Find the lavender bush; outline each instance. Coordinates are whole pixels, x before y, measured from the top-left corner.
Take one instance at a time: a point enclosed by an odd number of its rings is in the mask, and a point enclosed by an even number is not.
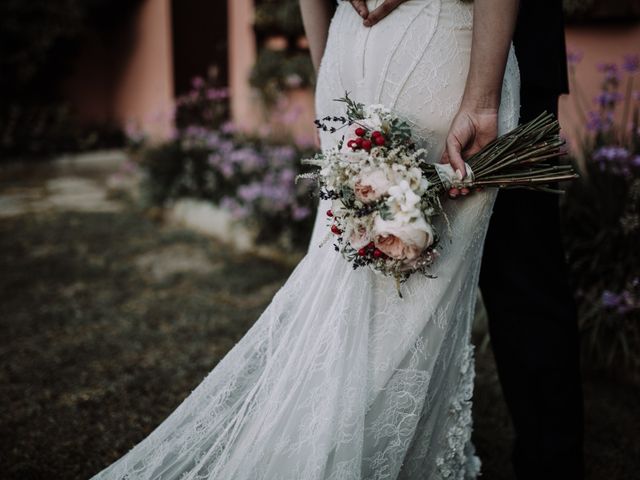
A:
[[[593,358],[610,363],[621,358],[634,369],[640,368],[640,139],[639,119],[640,101],[639,82],[640,60],[638,55],[627,55],[620,64],[604,63],[598,67],[602,80],[600,93],[590,102],[586,99],[576,78],[576,66],[582,55],[569,53],[569,62],[572,94],[577,112],[582,116],[585,128],[574,154],[583,177],[570,186],[563,204],[563,215],[569,259],[579,302],[581,324],[586,340],[587,353]]]
[[[267,131],[262,134],[248,135],[238,131],[228,119],[228,90],[215,85],[215,78],[197,78],[193,80],[192,90],[176,101],[176,128],[172,139],[166,143],[141,148],[141,164],[146,173],[145,189],[147,201],[156,206],[183,197],[205,199],[229,211],[236,220],[247,224],[256,230],[258,242],[277,242],[286,246],[303,248],[306,244],[312,225],[315,203],[309,183],[295,184],[294,179],[301,171],[299,159],[309,154],[312,147],[308,139],[281,137],[276,138]],[[140,146],[140,134],[132,131],[130,136],[132,146]]]

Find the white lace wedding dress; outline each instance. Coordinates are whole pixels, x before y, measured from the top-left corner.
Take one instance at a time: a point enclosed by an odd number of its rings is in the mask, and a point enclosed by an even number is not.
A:
[[[414,276],[402,287],[404,298],[399,298],[394,281],[365,269],[355,270],[333,250],[331,241],[319,246],[327,231],[325,202],[321,202],[309,251],[251,329],[170,416],[142,442],[94,478],[99,479],[261,480],[458,479],[475,478],[480,468],[471,443],[471,404],[474,370],[470,335],[483,242],[495,194],[490,191],[447,204],[452,236],[442,243],[442,254],[435,266],[436,279]],[[472,25],[472,6],[459,0],[409,0],[374,28],[365,28],[347,1],[338,3],[317,83],[316,106],[318,116],[341,114],[341,104],[331,101],[349,91],[353,98],[366,104],[384,103],[411,121],[424,137],[434,162],[439,158],[447,130],[460,102],[469,62]],[[499,127],[502,134],[517,125],[519,106],[519,73],[512,49],[505,74]],[[322,148],[330,148],[338,138],[323,133]],[[381,0],[367,2],[371,8]]]

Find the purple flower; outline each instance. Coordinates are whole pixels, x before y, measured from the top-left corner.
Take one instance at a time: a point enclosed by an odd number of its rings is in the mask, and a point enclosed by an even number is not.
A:
[[[202,88],[205,84],[205,83],[204,79],[200,76],[197,76],[193,78],[191,82],[192,86],[194,89],[198,89]]]
[[[260,184],[256,182],[246,185],[242,185],[238,188],[237,193],[238,197],[242,200],[246,202],[253,202],[260,197],[263,192]]]
[[[311,210],[307,207],[295,205],[292,210],[292,216],[293,220],[298,221],[304,220],[306,218],[311,214]]]
[[[611,129],[613,125],[613,112],[610,111],[605,113],[604,115],[599,112],[595,111],[588,112],[587,129],[592,132],[605,132]]]
[[[636,73],[640,68],[640,56],[636,54],[626,54],[624,58],[622,66],[623,69],[630,74]]]
[[[615,84],[619,83],[620,75],[618,66],[614,63],[602,62],[597,65],[597,70],[604,74],[604,83]]]
[[[620,305],[621,297],[617,294],[608,290],[605,290],[602,295],[602,305],[606,308],[615,308]]]
[[[243,219],[249,216],[251,212],[247,207],[243,206],[236,200],[230,197],[223,197],[220,202],[220,207],[230,212],[232,217],[237,220]]]
[[[600,161],[606,160],[607,161],[615,161],[626,160],[629,156],[629,152],[626,148],[618,146],[603,146],[596,150],[593,154],[593,159]]]
[[[234,174],[234,169],[232,165],[228,163],[224,163],[220,165],[220,171],[225,178],[231,178]]]
[[[270,165],[275,168],[278,168],[290,165],[296,160],[297,153],[294,147],[287,145],[282,146],[275,146],[269,147],[265,149],[265,154],[268,156]]]
[[[635,155],[631,160],[631,164],[635,167],[640,167],[640,155]],[[636,280],[637,282],[637,279]]]
[[[292,169],[288,168],[283,170],[280,173],[280,181],[284,183],[293,183],[296,175],[295,173]]]
[[[567,50],[567,59],[568,63],[570,66],[574,66],[578,64],[582,61],[583,57],[583,53],[584,52],[580,51],[569,50],[568,52]]]
[[[601,171],[609,170],[612,173],[627,177],[632,174],[630,167],[632,166],[636,166],[636,157],[632,158],[629,150],[623,147],[614,145],[607,145],[599,148],[593,152],[592,157],[599,165]]]
[[[622,100],[624,97],[622,94],[616,91],[611,92],[609,91],[603,91],[598,95],[596,96],[594,100],[599,106],[603,107],[613,107],[617,102]]]
[[[267,162],[266,158],[254,149],[249,147],[244,147],[234,151],[229,154],[229,160],[240,168],[241,172],[248,173],[258,171],[266,166]]]
[[[625,314],[633,310],[640,308],[640,304],[634,297],[633,293],[625,288],[619,295],[606,289],[603,293],[602,298],[602,305],[608,309],[615,309],[616,312],[620,314]]]
[[[207,99],[213,101],[218,101],[227,99],[229,96],[229,92],[227,88],[208,88],[205,95]]]
[[[236,125],[231,121],[225,121],[220,127],[220,131],[225,135],[231,135],[235,133],[236,133],[237,129]]]

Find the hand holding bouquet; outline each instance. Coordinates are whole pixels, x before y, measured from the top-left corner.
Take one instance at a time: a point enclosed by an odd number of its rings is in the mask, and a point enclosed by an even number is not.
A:
[[[549,160],[563,155],[558,123],[551,114],[544,114],[500,137],[467,159],[466,176],[454,171],[449,164],[431,164],[426,161],[427,151],[417,146],[409,124],[382,105],[363,106],[346,96],[338,100],[346,105],[345,115],[316,120],[316,127],[332,133],[344,128],[345,134],[336,147],[302,162],[319,168],[316,172],[301,176],[314,178],[318,181],[320,198],[332,200],[332,207],[326,214],[331,220],[331,232],[336,238],[335,249],[356,268],[366,266],[381,274],[394,277],[398,285],[415,272],[431,276],[429,268],[435,260],[440,236],[434,227],[434,217],[444,215],[441,199],[450,189],[494,187],[522,187],[548,190],[549,183],[571,179],[577,176],[570,166],[552,165]]]

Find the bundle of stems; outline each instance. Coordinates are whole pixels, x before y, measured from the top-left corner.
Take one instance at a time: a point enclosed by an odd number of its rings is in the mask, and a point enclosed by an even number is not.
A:
[[[489,187],[510,188],[517,187],[556,192],[549,186],[557,182],[575,179],[578,175],[571,165],[562,165],[549,161],[565,155],[564,140],[560,138],[560,127],[558,121],[552,113],[545,112],[532,120],[499,137],[466,160],[474,174],[473,180],[463,180],[462,185],[469,188],[480,187]],[[441,188],[445,188],[434,169],[429,175],[429,181]]]

